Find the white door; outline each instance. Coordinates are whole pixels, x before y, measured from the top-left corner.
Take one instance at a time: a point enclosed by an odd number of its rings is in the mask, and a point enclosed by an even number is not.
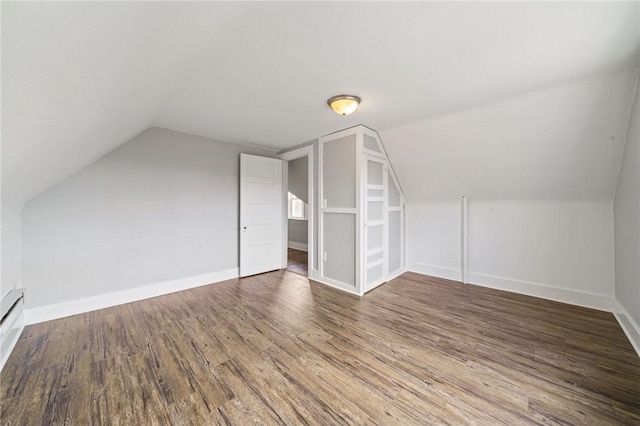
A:
[[[279,159],[268,158],[245,154],[241,154],[240,175],[240,276],[242,277],[280,269],[283,263],[282,229],[284,212],[282,175],[283,171],[283,161]]]
[[[387,240],[387,178],[388,178],[386,161],[384,159],[365,154],[364,159],[364,237],[363,251],[364,279],[364,292],[368,291],[386,281],[388,265]]]

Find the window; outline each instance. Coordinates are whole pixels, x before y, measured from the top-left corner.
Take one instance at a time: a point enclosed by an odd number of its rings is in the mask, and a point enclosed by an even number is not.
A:
[[[300,199],[290,192],[288,192],[288,219],[307,220],[307,205],[304,201]]]

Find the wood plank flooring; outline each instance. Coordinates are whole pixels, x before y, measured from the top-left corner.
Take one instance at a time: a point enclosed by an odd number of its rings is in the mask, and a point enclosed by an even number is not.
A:
[[[509,293],[408,273],[360,298],[308,281],[305,277],[286,271],[275,272],[221,283],[27,327],[0,376],[2,425],[88,424],[141,425],[357,424],[376,425],[468,424],[491,425],[561,424],[592,425],[640,425],[640,361],[611,314]]]
[[[288,248],[288,263],[287,270],[296,273],[300,274],[306,277],[308,276],[308,253],[303,251],[291,248]]]

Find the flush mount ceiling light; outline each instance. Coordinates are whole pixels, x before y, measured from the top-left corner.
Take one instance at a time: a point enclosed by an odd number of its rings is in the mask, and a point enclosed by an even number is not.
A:
[[[358,96],[350,95],[344,95],[340,95],[334,96],[327,100],[327,104],[337,113],[344,116],[348,115],[354,112],[357,108],[361,100]]]

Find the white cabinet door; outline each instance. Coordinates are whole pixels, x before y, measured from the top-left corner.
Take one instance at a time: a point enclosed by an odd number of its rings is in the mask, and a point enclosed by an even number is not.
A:
[[[241,154],[240,177],[240,276],[242,277],[270,271],[280,269],[283,263],[283,222],[284,214],[283,191],[283,160],[245,154]]]
[[[387,206],[387,181],[388,177],[386,161],[381,158],[364,154],[364,188],[364,239],[362,248],[364,271],[364,292],[368,291],[386,281],[388,270],[388,245],[387,240],[388,236],[387,229],[388,225]]]

